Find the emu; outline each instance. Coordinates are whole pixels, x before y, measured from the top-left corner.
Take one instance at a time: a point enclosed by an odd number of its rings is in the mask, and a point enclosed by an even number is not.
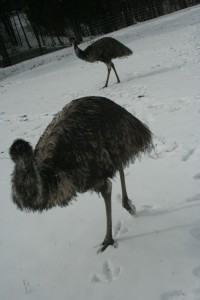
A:
[[[105,238],[101,246],[99,251],[103,251],[110,245],[115,245],[112,235],[111,197],[112,185],[110,179],[114,177],[117,171],[119,171],[121,181],[122,195],[122,205],[131,215],[136,213],[135,207],[128,198],[126,188],[123,168],[133,161],[144,152],[151,150],[153,146],[152,139],[152,134],[148,127],[122,107],[107,98],[94,96],[80,98],[74,100],[64,107],[61,112],[57,113],[40,138],[34,150],[31,145],[27,141],[20,139],[14,141],[9,150],[10,156],[15,165],[11,180],[12,186],[12,200],[20,210],[37,211],[41,211],[49,209],[55,206],[59,206],[63,207],[68,205],[72,199],[76,197],[77,193],[83,193],[90,190],[101,194],[105,202],[107,225]]]
[[[77,42],[75,38],[70,38],[70,42],[74,45],[74,49],[76,54],[80,59],[90,62],[96,62],[100,61],[106,64],[108,72],[106,82],[104,87],[107,87],[111,70],[111,68],[112,68],[116,76],[118,84],[120,80],[115,68],[114,63],[113,65],[112,59],[128,56],[132,54],[132,50],[127,47],[118,41],[112,38],[108,37],[104,37],[96,41],[87,47],[84,51],[80,49],[77,45]]]

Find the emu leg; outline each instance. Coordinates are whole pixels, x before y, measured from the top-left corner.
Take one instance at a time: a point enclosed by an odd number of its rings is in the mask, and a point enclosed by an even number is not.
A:
[[[135,215],[136,213],[136,209],[135,207],[129,199],[127,193],[126,189],[125,178],[124,173],[122,165],[119,169],[121,183],[122,193],[122,205],[131,215]]]
[[[114,245],[115,243],[112,237],[112,217],[111,204],[111,200],[112,184],[110,180],[108,178],[107,181],[104,187],[102,188],[101,193],[104,199],[106,210],[107,227],[106,234],[104,241],[103,241],[101,250],[102,252],[110,245]]]
[[[120,83],[120,80],[115,68],[114,64],[111,62],[111,66],[115,73],[117,80],[118,83]]]
[[[104,88],[107,87],[108,83],[111,70],[111,65],[109,64],[107,64],[106,63],[108,72],[106,82]]]

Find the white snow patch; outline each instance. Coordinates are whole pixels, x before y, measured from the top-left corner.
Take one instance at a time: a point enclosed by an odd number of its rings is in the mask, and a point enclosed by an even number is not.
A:
[[[117,85],[115,76],[112,72],[108,88],[102,89],[106,79],[106,67],[102,64],[92,64],[79,60],[75,55],[73,49],[69,48],[34,59],[0,71],[0,188],[1,192],[0,211],[0,299],[75,300],[106,299],[125,300],[200,300],[199,282],[200,272],[200,200],[199,195],[200,123],[200,5],[185,10],[109,34],[129,47],[135,52],[130,58],[114,61],[121,80]],[[154,134],[155,152],[143,157],[125,171],[128,193],[137,210],[137,217],[132,217],[121,207],[121,189],[118,175],[113,181],[112,207],[113,215],[113,236],[118,244],[118,248],[110,247],[103,253],[97,255],[95,245],[103,241],[106,224],[105,210],[103,201],[98,195],[87,193],[78,197],[78,201],[66,208],[56,208],[41,214],[26,214],[17,210],[10,198],[10,175],[14,168],[7,151],[15,138],[25,138],[35,146],[40,136],[55,114],[74,98],[96,95],[110,98],[125,108],[148,125]],[[83,50],[87,43],[80,46]]]

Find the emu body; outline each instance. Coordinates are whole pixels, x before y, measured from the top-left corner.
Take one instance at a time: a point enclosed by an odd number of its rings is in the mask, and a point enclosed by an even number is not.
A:
[[[108,37],[105,37],[98,40],[90,45],[84,50],[82,50],[78,47],[77,42],[74,38],[69,39],[74,46],[74,48],[76,55],[81,59],[90,62],[96,62],[100,61],[106,64],[108,72],[106,82],[104,87],[107,87],[111,70],[112,68],[116,76],[118,84],[120,80],[114,65],[112,61],[112,59],[124,57],[128,56],[132,54],[132,50],[127,47],[118,41],[112,38]]]
[[[74,100],[63,108],[61,112],[57,113],[40,138],[34,150],[29,143],[21,139],[15,140],[10,149],[10,155],[15,165],[14,171],[12,175],[12,199],[19,209],[23,210],[40,211],[49,209],[57,205],[62,206],[66,206],[79,193],[83,193],[89,190],[99,193],[103,196],[105,202],[107,218],[107,229],[105,238],[103,243],[102,250],[105,250],[107,246],[114,243],[112,236],[111,197],[112,184],[110,180],[119,170],[121,179],[122,191],[122,204],[131,214],[135,214],[135,208],[131,203],[127,195],[123,170],[126,166],[142,153],[152,149],[152,135],[148,127],[123,108],[107,98],[93,96],[81,98]]]

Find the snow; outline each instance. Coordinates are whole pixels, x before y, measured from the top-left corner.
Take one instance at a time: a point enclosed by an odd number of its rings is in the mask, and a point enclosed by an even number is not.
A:
[[[102,89],[106,79],[106,67],[102,64],[91,64],[78,59],[71,48],[27,61],[0,71],[0,188],[1,192],[0,211],[0,299],[11,300],[38,299],[58,300],[88,300],[92,299],[139,300],[200,300],[200,294],[200,173],[199,168],[200,146],[200,34],[200,5],[195,7],[121,30],[109,35],[117,39],[132,49],[134,53],[130,58],[114,61],[122,83],[118,84],[113,72],[107,89]],[[113,181],[112,203],[113,207],[113,235],[118,244],[118,248],[110,247],[103,253],[97,254],[99,243],[103,241],[106,225],[104,202],[96,193],[80,194],[75,202],[66,208],[56,208],[40,214],[24,213],[16,209],[11,200],[10,193],[10,175],[14,168],[7,151],[15,138],[24,138],[34,145],[56,112],[73,99],[89,95],[106,96],[124,107],[148,125],[154,134],[156,152],[144,157],[125,170],[128,194],[137,208],[137,216],[133,217],[122,208],[119,175]],[[80,46],[84,49],[88,42]]]

